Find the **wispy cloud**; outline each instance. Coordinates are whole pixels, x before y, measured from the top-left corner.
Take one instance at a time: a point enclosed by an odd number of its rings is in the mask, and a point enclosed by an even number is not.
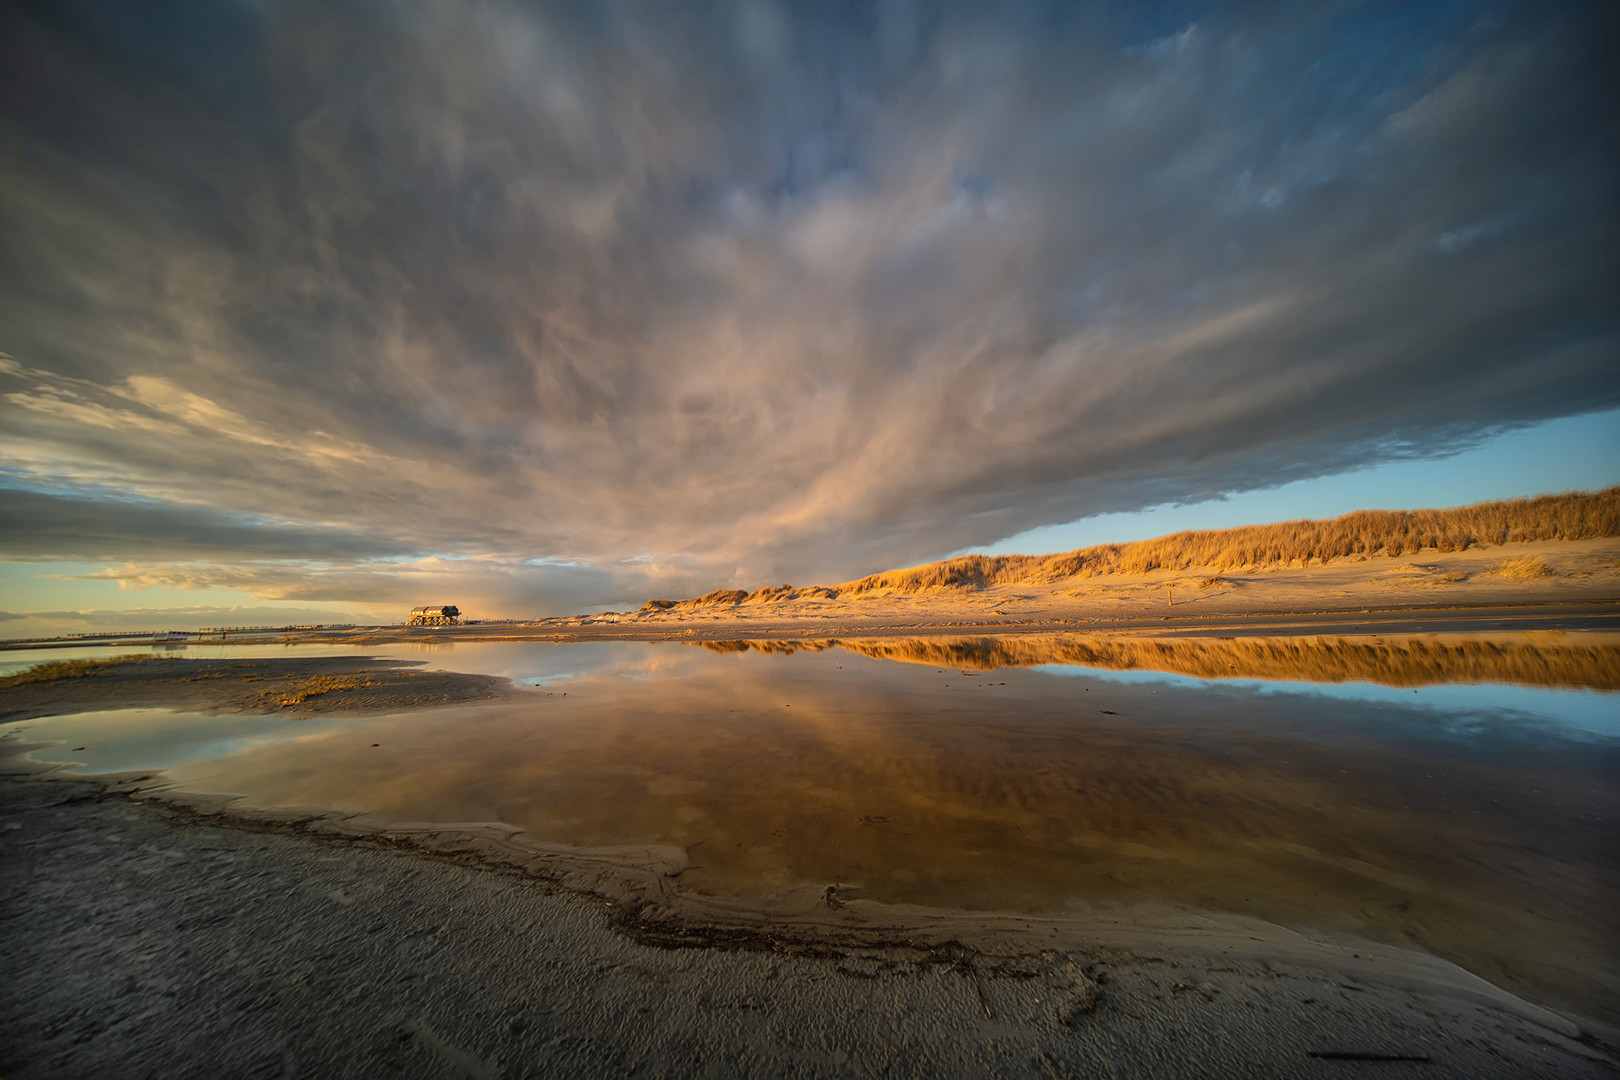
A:
[[[677,9],[638,4],[178,4],[134,18],[120,5],[81,0],[0,14],[0,350],[0,539],[9,558],[100,557],[120,581],[178,581],[205,565],[272,595],[368,595],[406,586],[382,557],[554,558],[579,565],[542,574],[476,565],[507,612],[644,587],[647,564],[696,585],[841,578],[990,541],[1044,523],[1278,483],[1404,453],[1441,453],[1499,428],[1620,404],[1614,72],[1590,5],[1223,6],[1120,14],[1107,4],[888,4],[840,15],[762,1]]]

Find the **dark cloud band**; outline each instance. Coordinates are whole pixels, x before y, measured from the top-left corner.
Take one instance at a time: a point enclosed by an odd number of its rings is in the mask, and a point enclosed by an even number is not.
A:
[[[1261,486],[1399,455],[1447,452],[1488,431],[1620,404],[1614,82],[1598,5],[1165,6],[880,4],[870,16],[759,2],[669,8],[635,4],[174,5],[135,20],[113,2],[10,7],[0,18],[0,225],[0,453],[19,484],[93,486],[133,498],[93,505],[26,495],[0,537],[11,557],[220,558],[233,547],[270,558],[363,560],[403,552],[553,556],[612,569],[630,557],[683,557],[696,582],[840,579],[1082,516]]]

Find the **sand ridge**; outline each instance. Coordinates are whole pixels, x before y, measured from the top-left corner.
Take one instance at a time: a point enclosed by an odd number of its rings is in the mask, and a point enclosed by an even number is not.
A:
[[[17,887],[1,914],[19,974],[0,994],[8,1024],[0,1068],[19,1079],[157,1065],[177,1076],[226,1075],[269,1067],[304,1075],[353,1075],[382,1067],[441,1076],[692,1074],[714,1061],[737,1073],[925,1076],[968,1071],[1043,1078],[1107,1070],[1117,1077],[1342,1076],[1343,1062],[1318,1054],[1392,1055],[1388,1076],[1612,1076],[1614,1034],[1526,1004],[1438,961],[1384,947],[1294,939],[1267,928],[1181,917],[1156,927],[1094,925],[1078,936],[1032,933],[1032,926],[990,927],[971,940],[890,929],[883,938],[798,937],[772,928],[727,937],[624,916],[616,903],[564,891],[540,880],[375,843],[334,847],[243,822],[187,820],[85,783],[12,777],[0,787],[7,825],[0,839]],[[97,978],[63,978],[60,973],[94,970]]]
[[[210,712],[284,712],[313,715],[329,712],[375,713],[498,700],[529,692],[504,678],[487,675],[413,670],[419,662],[359,656],[284,659],[202,660],[134,653],[92,661],[69,661],[0,679],[0,722],[64,713],[155,706]]]

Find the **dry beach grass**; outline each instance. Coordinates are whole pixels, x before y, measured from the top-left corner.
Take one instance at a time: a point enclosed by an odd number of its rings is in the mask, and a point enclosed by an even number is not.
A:
[[[1187,531],[1141,542],[1101,545],[1053,555],[973,555],[871,575],[835,586],[813,586],[798,590],[787,584],[754,590],[718,590],[689,601],[650,600],[649,606],[664,610],[685,610],[714,605],[779,603],[786,600],[836,599],[841,596],[910,594],[1001,586],[1048,586],[1076,579],[1198,569],[1258,571],[1326,565],[1334,560],[1453,552],[1547,541],[1576,541],[1620,537],[1620,486],[1593,493],[1573,493],[1485,503],[1442,510],[1396,511],[1359,511],[1329,520],[1306,520],[1214,530]],[[1497,572],[1518,581],[1545,573],[1529,574],[1530,561],[1506,560]],[[1200,588],[1222,583],[1213,575],[1196,583]]]

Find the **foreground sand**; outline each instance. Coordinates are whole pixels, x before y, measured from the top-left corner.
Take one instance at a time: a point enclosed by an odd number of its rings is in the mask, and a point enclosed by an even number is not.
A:
[[[1614,1076],[1612,1034],[1524,1004],[1441,962],[1385,948],[1312,943],[1259,926],[1101,927],[1035,948],[993,933],[942,941],[832,942],[753,935],[681,938],[642,931],[610,905],[536,880],[379,845],[321,843],[244,823],[189,822],[86,782],[12,774],[0,787],[7,900],[0,908],[11,973],[0,992],[4,1023],[0,1073],[11,1079],[83,1075],[514,1076],[970,1075],[1155,1077],[1408,1075],[1429,1077]],[[1417,1059],[1368,1063],[1369,1053]]]
[[[100,661],[59,664],[55,678],[0,678],[0,722],[67,713],[149,707],[183,708],[206,712],[317,714],[328,712],[388,712],[498,700],[522,692],[507,679],[490,675],[417,671],[411,662],[360,656],[285,659],[205,660],[132,654],[112,655]]]

